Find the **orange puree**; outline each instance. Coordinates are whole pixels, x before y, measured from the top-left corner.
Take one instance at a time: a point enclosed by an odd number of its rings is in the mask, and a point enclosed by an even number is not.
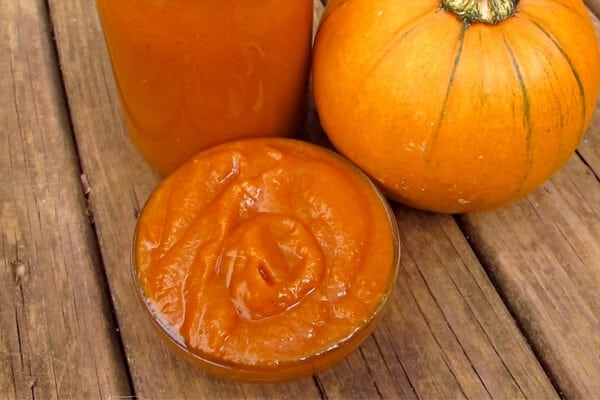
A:
[[[395,220],[383,198],[361,172],[333,152],[309,143],[290,139],[261,138],[241,140],[220,145],[200,153],[163,181],[149,199],[139,219],[135,241],[135,265],[145,303],[158,324],[188,357],[222,376],[259,381],[281,380],[312,373],[334,363],[358,346],[375,325],[393,285],[398,263],[398,244]]]
[[[128,132],[141,153],[159,172],[166,174],[200,150],[224,141],[238,138],[261,136],[287,136],[301,132],[305,115],[306,93],[310,56],[313,10],[313,0],[96,0],[119,91]]]

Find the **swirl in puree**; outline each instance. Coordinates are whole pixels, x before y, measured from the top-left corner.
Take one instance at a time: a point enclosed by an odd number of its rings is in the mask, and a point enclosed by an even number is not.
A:
[[[371,321],[392,288],[398,261],[397,231],[394,218],[385,202],[365,176],[347,162],[329,150],[299,140],[264,138],[228,142],[200,153],[164,180],[149,199],[139,219],[135,241],[135,264],[144,299],[154,318],[178,344],[194,354],[213,363],[246,368],[272,368],[304,360],[326,352],[347,339]]]

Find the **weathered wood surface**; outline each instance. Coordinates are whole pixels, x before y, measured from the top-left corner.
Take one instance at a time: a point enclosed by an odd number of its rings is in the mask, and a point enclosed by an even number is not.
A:
[[[553,179],[529,197],[498,211],[457,217],[430,214],[395,206],[401,231],[402,259],[396,290],[383,322],[362,347],[341,364],[314,377],[279,385],[250,385],[217,380],[193,369],[170,353],[146,320],[131,288],[130,265],[132,236],[138,211],[159,179],[138,156],[124,132],[112,73],[93,0],[23,0],[0,2],[0,128],[2,132],[0,191],[0,318],[0,398],[115,398],[133,396],[141,398],[540,398],[592,398],[600,393],[600,180],[600,110],[577,153]],[[313,112],[309,130],[312,140],[323,139]],[[91,191],[84,197],[78,175],[84,172]],[[599,10],[600,0],[587,0],[590,10]],[[53,50],[52,31],[56,36],[57,54]],[[319,16],[323,8],[317,0],[315,10]]]
[[[50,31],[48,13],[43,0],[0,1],[0,127],[1,131],[0,166],[0,399],[45,398],[107,398],[112,395],[128,395],[130,391],[118,333],[115,326],[101,262],[92,227],[85,212],[86,204],[79,179],[80,173]]]

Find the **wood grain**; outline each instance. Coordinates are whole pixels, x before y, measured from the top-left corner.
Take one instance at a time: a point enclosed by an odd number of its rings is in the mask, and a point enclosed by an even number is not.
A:
[[[398,206],[397,213],[401,231],[403,251],[401,268],[392,302],[382,324],[361,348],[340,366],[321,375],[320,379],[331,398],[349,398],[356,394],[358,398],[499,398],[558,398],[556,393],[498,296],[452,218],[415,211]],[[374,383],[372,387],[366,385],[365,376]],[[361,360],[366,360],[366,370],[361,367]]]
[[[480,265],[464,237],[451,217],[420,212],[400,207],[397,211],[405,253],[403,259],[404,287],[397,291],[401,296],[397,306],[403,308],[402,314],[411,316],[412,324],[408,325],[401,320],[389,327],[391,341],[395,332],[404,332],[406,341],[413,346],[398,346],[402,360],[418,362],[407,371],[417,377],[411,380],[419,393],[428,393],[423,397],[430,398],[446,397],[449,389],[441,390],[440,383],[430,379],[437,374],[447,374],[455,378],[458,387],[450,389],[469,398],[491,397],[496,398],[552,398],[555,394],[549,382]],[[422,316],[420,322],[413,314]],[[427,377],[421,383],[418,377]],[[425,389],[436,390],[432,394]]]
[[[469,215],[462,218],[464,227],[471,240],[536,351],[565,396],[573,398],[590,398],[600,393],[600,334],[600,251],[600,185],[591,171],[575,156],[552,180],[526,199],[494,212]]]
[[[85,213],[86,203],[79,178],[80,174],[56,61],[46,7],[43,1],[22,0],[0,2],[0,126],[2,130],[0,153],[0,353],[0,392],[3,399],[105,398],[131,394],[118,336],[112,315],[108,291],[90,221]]]

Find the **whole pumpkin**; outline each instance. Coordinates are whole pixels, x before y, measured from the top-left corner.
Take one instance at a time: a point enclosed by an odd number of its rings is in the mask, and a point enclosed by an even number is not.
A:
[[[597,41],[588,12],[581,0],[572,0],[330,0],[326,8],[315,40],[313,60],[313,87],[316,106],[323,128],[336,148],[378,182],[389,198],[416,208],[447,213],[478,211],[498,207],[529,193],[544,182],[568,160],[589,125],[600,86],[600,58]]]

